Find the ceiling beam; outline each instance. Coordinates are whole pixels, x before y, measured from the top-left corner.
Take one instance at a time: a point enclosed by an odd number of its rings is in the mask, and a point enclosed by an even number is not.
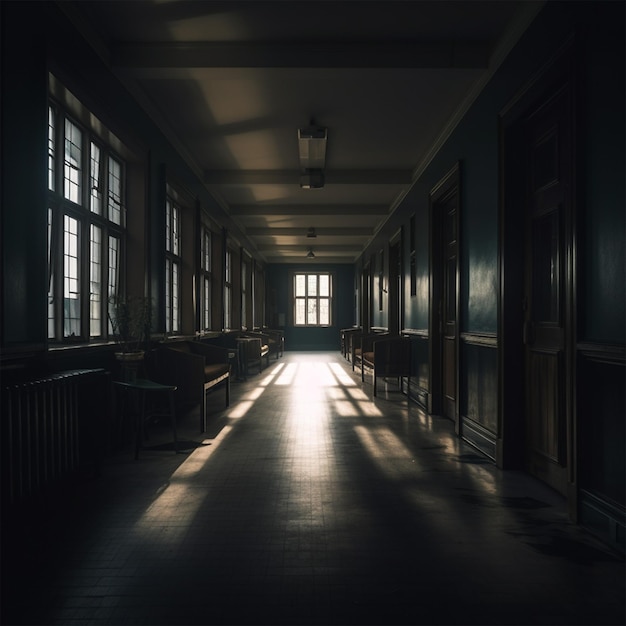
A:
[[[321,237],[368,237],[373,235],[374,229],[359,227],[315,228],[317,238],[306,238],[306,232],[301,228],[285,228],[263,227],[255,227],[253,228],[246,228],[245,233],[250,237],[299,237],[305,240],[312,242]],[[309,245],[316,245],[312,243]]]
[[[272,256],[276,256],[287,252],[296,253],[303,250],[306,252],[311,247],[316,254],[329,253],[331,252],[341,256],[354,256],[354,254],[363,251],[363,245],[354,244],[348,245],[344,244],[330,245],[320,245],[311,240],[311,244],[293,245],[283,245],[272,243],[258,244],[257,249],[262,252],[273,252]]]
[[[266,256],[265,258],[267,263],[284,264],[314,264],[318,263],[329,264],[353,264],[356,260],[357,257],[353,256],[342,256],[344,257],[330,255],[330,256],[316,254],[315,258],[310,259],[306,257],[306,251],[304,254],[285,256]]]
[[[297,204],[285,205],[273,205],[255,204],[253,205],[231,205],[229,208],[229,213],[234,216],[290,216],[297,215],[316,216],[355,215],[360,216],[365,215],[374,216],[378,215],[382,216],[388,214],[388,205],[335,204],[329,205]]]
[[[473,68],[482,69],[488,67],[490,45],[485,42],[467,42],[445,41],[441,42],[366,42],[344,43],[322,42],[299,43],[279,42],[268,43],[248,42],[204,42],[166,43],[120,42],[112,45],[111,56],[112,65],[117,67],[168,68],[437,68]]]
[[[293,184],[300,185],[300,170],[206,170],[204,176],[204,182],[209,185],[270,185]],[[412,183],[412,170],[388,170],[382,169],[380,170],[345,170],[325,171],[325,185],[340,184],[377,184],[406,185]]]

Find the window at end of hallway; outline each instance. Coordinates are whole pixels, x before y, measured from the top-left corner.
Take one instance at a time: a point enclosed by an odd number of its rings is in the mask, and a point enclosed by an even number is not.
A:
[[[331,325],[332,309],[332,275],[327,272],[314,273],[310,272],[293,273],[293,318],[295,326],[318,326],[322,327]]]

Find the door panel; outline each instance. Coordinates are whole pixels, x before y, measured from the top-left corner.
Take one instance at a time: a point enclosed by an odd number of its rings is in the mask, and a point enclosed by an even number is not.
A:
[[[565,379],[564,358],[565,317],[564,310],[564,234],[568,228],[570,216],[568,190],[570,185],[568,161],[570,148],[569,128],[565,93],[561,93],[527,120],[526,135],[528,146],[528,188],[525,224],[525,312],[524,335],[526,454],[527,470],[562,493],[566,493],[567,473],[564,383]]]
[[[443,220],[442,237],[443,296],[442,309],[443,326],[442,331],[442,373],[443,379],[442,396],[443,415],[451,419],[456,420],[457,388],[457,290],[457,267],[458,263],[457,252],[457,209],[458,195],[456,190],[441,204],[441,215]]]
[[[390,334],[397,334],[402,330],[403,324],[402,283],[401,254],[401,242],[397,241],[389,246],[389,287],[388,291],[389,301],[389,311],[388,326]]]

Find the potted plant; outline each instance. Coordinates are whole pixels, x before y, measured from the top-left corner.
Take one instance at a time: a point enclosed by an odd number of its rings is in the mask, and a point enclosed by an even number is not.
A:
[[[109,300],[108,313],[112,331],[119,348],[115,353],[116,359],[121,363],[122,375],[125,381],[135,380],[139,366],[144,357],[146,347],[149,345],[152,319],[152,304],[150,298],[143,296],[131,296],[127,297],[111,296]]]

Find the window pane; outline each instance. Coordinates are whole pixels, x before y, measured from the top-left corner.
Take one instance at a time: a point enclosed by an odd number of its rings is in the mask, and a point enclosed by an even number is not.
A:
[[[109,236],[108,243],[108,294],[109,298],[119,295],[119,267],[120,245],[120,241],[117,237]],[[108,331],[110,333],[114,332],[109,320]]]
[[[202,227],[201,269],[203,273],[202,279],[201,308],[200,316],[201,320],[201,329],[206,330],[211,329],[211,273],[211,232],[207,227]]]
[[[80,129],[66,118],[65,125],[65,142],[64,165],[64,197],[69,200],[75,203],[80,203],[81,195],[81,189],[80,185],[82,170],[81,166],[82,160],[82,133]]]
[[[202,254],[202,269],[206,271],[211,271],[211,236],[210,231],[203,229]]]
[[[166,201],[166,230],[165,237],[166,235],[165,247],[166,251],[170,251],[170,253],[172,249],[171,236],[171,212],[172,208],[171,203],[168,198]]]
[[[329,299],[325,298],[320,298],[319,303],[319,325],[330,325],[330,303]]]
[[[180,211],[178,207],[172,204],[171,213],[171,220],[172,218],[171,227],[172,230],[171,235],[171,243],[172,247],[171,252],[176,255],[180,255]]]
[[[110,220],[116,224],[122,225],[122,168],[120,163],[109,156],[108,165],[109,169],[108,180],[108,215]]]
[[[170,305],[172,289],[171,284],[171,279],[172,263],[170,259],[166,259],[165,293],[166,309],[166,332],[172,332],[171,306]]]
[[[329,275],[323,274],[319,276],[319,295],[328,297],[330,294],[329,279]]]
[[[54,339],[56,335],[55,330],[55,317],[54,294],[54,274],[53,243],[52,245],[53,232],[52,228],[53,222],[53,212],[50,208],[48,211],[48,259],[49,267],[48,274],[49,278],[48,283],[48,339]]]
[[[210,318],[211,310],[211,290],[210,279],[206,276],[203,281],[203,314],[202,318],[203,322],[203,327],[206,331],[211,328],[211,316]]]
[[[64,294],[64,336],[80,336],[80,303],[79,270],[80,261],[79,252],[79,224],[77,220],[68,216],[64,216],[64,282],[63,286]]]
[[[300,298],[295,301],[295,323],[298,325],[302,325],[306,324],[305,309],[305,300]]]
[[[318,324],[317,312],[318,308],[317,303],[317,299],[309,298],[307,301],[307,324]]]
[[[232,282],[231,281],[231,252],[227,250],[226,255],[226,259],[225,264],[226,262],[225,271],[225,281],[228,283]]]
[[[102,208],[101,177],[101,152],[99,147],[92,142],[90,148],[90,210],[96,214],[101,215]]]
[[[56,111],[51,107],[49,107],[48,134],[48,189],[55,192],[56,186],[56,162],[55,164],[56,156]]]
[[[179,332],[179,321],[180,317],[179,312],[179,267],[178,263],[173,263],[172,266],[172,332]]]
[[[90,231],[90,336],[96,337],[102,335],[102,233],[101,228],[92,225]]]
[[[318,295],[317,290],[317,275],[308,275],[307,280],[308,296],[314,296]]]
[[[306,284],[305,282],[306,278],[304,274],[297,274],[295,277],[295,293],[296,297],[302,297],[306,295]]]
[[[225,329],[230,329],[231,325],[231,290],[229,285],[226,285],[225,289],[224,306],[224,325]]]

